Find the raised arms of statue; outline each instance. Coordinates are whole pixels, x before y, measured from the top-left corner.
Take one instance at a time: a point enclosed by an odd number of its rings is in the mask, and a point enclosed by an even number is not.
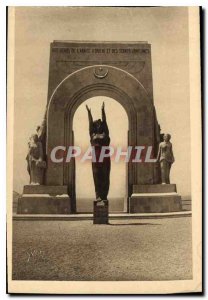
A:
[[[106,118],[105,109],[105,103],[103,102],[101,110],[102,110],[102,121],[105,122],[106,122]]]
[[[105,108],[105,104],[103,101],[102,107],[101,111],[102,109],[102,118],[104,129],[106,135],[109,135],[109,131],[106,119]]]
[[[93,120],[91,112],[91,108],[90,110],[89,108],[86,104],[86,107],[88,112],[89,126],[89,131],[90,137],[93,133]]]

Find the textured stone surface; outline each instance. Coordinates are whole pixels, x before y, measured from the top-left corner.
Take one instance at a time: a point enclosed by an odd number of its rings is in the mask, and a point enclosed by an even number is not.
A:
[[[153,100],[151,56],[151,45],[147,42],[85,42],[63,41],[54,41],[51,46],[49,73],[49,82],[48,97],[49,105],[48,112],[47,151],[48,155],[46,175],[46,185],[68,185],[72,207],[72,211],[76,213],[76,197],[75,166],[74,162],[67,163],[54,163],[50,158],[51,150],[58,145],[73,145],[74,141],[72,120],[76,110],[82,102],[92,97],[99,96],[104,96],[112,98],[119,102],[123,106],[127,113],[129,121],[129,130],[128,141],[129,145],[142,145],[155,147],[159,140],[159,133],[154,130],[158,127]],[[137,164],[138,165],[129,164],[127,177],[129,196],[133,184],[151,184],[160,182],[153,163]]]
[[[93,211],[93,199],[91,198],[77,198],[76,201],[77,212],[80,213],[92,213]],[[128,202],[126,198],[109,198],[109,212],[124,212],[124,202]]]
[[[54,41],[51,45],[50,57],[49,88],[48,97],[50,98],[52,93],[58,84],[68,75],[82,68],[93,65],[110,65],[119,68],[128,72],[137,78],[147,90],[150,96],[152,97],[152,74],[151,51],[151,45],[147,42],[86,42],[64,41]]]
[[[134,185],[133,188],[133,193],[167,193],[176,192],[176,184],[164,184],[166,185],[160,184],[156,184],[152,185]]]
[[[42,194],[59,195],[66,194],[68,193],[67,188],[67,186],[54,186],[36,185],[25,185],[23,189],[23,193],[26,194]]]
[[[24,195],[18,199],[18,204],[17,213],[20,214],[67,214],[71,212],[70,199],[67,195],[61,197],[59,196],[47,196],[46,198],[44,194],[40,194],[38,195],[32,195],[30,196]]]
[[[147,196],[149,195],[145,196],[137,194],[136,196],[132,196],[130,199],[130,213],[146,213],[148,212],[153,213],[172,212],[177,211],[181,211],[182,209],[181,197],[178,195],[161,195]]]

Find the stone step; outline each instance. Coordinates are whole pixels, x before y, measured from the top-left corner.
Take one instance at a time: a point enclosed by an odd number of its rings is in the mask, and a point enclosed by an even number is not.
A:
[[[191,211],[192,209],[191,205],[182,205],[182,210],[187,211]]]
[[[191,202],[191,199],[182,199],[182,203],[187,204],[191,204],[192,200]]]
[[[178,195],[176,192],[171,192],[169,193],[134,193],[130,196],[133,197],[137,196],[140,197],[148,197],[153,196],[160,197],[158,196],[162,197]]]
[[[176,188],[176,184],[154,184],[152,185],[133,185],[133,193],[166,193],[177,192]]]
[[[181,197],[178,194],[174,193],[170,194],[172,195],[154,193],[154,195],[150,195],[146,194],[145,195],[137,193],[136,195],[132,195],[130,198],[130,203],[129,207],[130,213],[155,213],[174,212],[181,211],[182,209]]]
[[[182,200],[182,210],[187,211],[191,211],[192,209],[192,204],[190,199],[186,200]]]
[[[76,202],[76,206],[78,214],[79,213],[92,213],[93,211],[93,198],[81,198],[77,197]],[[112,212],[120,212],[124,211],[124,201],[128,202],[127,201],[127,199],[125,199],[121,197],[122,198],[109,198],[109,211]]]
[[[51,196],[43,194],[30,194],[24,195],[24,194],[18,199],[18,203],[17,212],[19,214],[66,214],[71,212],[71,204],[68,195],[64,196],[65,195],[59,196]]]
[[[23,189],[23,194],[42,194],[57,195],[68,194],[68,187],[66,186],[55,186],[37,185],[25,185]]]
[[[13,220],[16,221],[46,221],[50,220],[59,221],[73,221],[88,220],[92,220],[93,218],[93,214],[60,214],[28,214],[14,214],[13,216]],[[189,211],[180,211],[182,212],[161,213],[135,213],[133,214],[129,213],[109,214],[109,219],[112,220],[139,219],[155,219],[170,218],[191,217],[193,212]]]

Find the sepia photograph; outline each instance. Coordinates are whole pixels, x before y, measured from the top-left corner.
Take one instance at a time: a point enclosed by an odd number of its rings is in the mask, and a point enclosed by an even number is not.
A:
[[[7,239],[8,293],[99,294],[152,294],[202,292],[202,173],[201,154],[202,148],[200,54],[200,7],[131,7],[9,6],[8,10],[7,91],[7,150]]]

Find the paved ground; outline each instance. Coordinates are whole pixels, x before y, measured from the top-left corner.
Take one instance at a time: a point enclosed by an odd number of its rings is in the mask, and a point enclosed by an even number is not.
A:
[[[170,280],[191,279],[192,275],[191,262],[192,258],[191,251],[191,217],[183,217],[179,218],[156,219],[140,220],[112,220],[110,225],[93,225],[91,221],[13,221],[14,236],[13,247],[13,279],[32,280]]]

